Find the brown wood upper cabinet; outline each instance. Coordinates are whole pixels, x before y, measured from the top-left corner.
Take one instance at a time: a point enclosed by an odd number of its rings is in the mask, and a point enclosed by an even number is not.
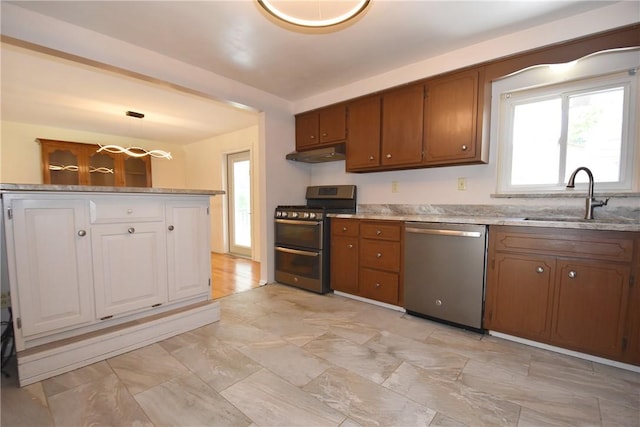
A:
[[[58,185],[120,186],[135,187],[151,187],[151,162],[149,157],[131,157],[121,153],[97,152],[99,145],[43,139],[38,139],[41,145],[43,183]]]
[[[346,171],[369,171],[395,169],[420,165],[423,151],[422,145],[423,131],[422,125],[424,89],[422,85],[412,85],[373,96],[356,100],[348,105],[348,127]]]
[[[302,151],[325,145],[331,145],[335,143],[343,142],[346,138],[346,107],[342,104],[321,109],[302,114],[296,115],[296,150]]]
[[[482,150],[482,120],[481,115],[483,98],[481,94],[484,72],[481,68],[471,70],[428,80],[425,85],[424,112],[424,143],[425,153],[424,164],[428,166],[474,163],[487,162],[487,150]]]

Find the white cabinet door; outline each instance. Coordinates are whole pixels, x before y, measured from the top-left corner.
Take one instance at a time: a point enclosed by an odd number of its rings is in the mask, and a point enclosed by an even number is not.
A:
[[[166,242],[163,222],[133,223],[126,223],[94,226],[91,231],[95,295],[96,317],[102,319],[116,315],[153,307],[167,302]]]
[[[15,261],[16,282],[18,286],[18,304],[22,335],[27,336],[58,330],[62,330],[89,323],[94,319],[93,304],[90,236],[87,230],[87,216],[88,208],[85,201],[64,199],[50,200],[46,199],[32,200],[15,199],[11,201],[12,217],[7,226],[12,226]]]
[[[170,201],[166,202],[167,245],[168,251],[169,300],[172,301],[204,294],[209,296],[210,292],[211,259],[210,252],[210,227],[208,211],[209,201],[207,197],[207,199]]]

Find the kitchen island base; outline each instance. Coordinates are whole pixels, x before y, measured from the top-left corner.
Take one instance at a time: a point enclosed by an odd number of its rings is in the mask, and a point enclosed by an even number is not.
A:
[[[35,347],[17,353],[19,383],[21,387],[79,368],[137,349],[220,320],[220,304],[216,301],[206,301],[149,317],[63,340]]]

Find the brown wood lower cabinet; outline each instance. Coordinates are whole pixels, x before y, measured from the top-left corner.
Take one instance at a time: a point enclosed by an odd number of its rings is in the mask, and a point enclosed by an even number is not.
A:
[[[376,221],[340,218],[331,218],[331,288],[335,290],[394,305],[400,305],[402,301],[402,222],[396,221]]]
[[[637,316],[628,314],[635,301],[630,298],[633,294],[632,266],[634,249],[634,239],[638,239],[638,233],[522,227],[492,226],[490,231],[484,328],[610,359],[639,363],[638,338],[632,335],[638,333]]]

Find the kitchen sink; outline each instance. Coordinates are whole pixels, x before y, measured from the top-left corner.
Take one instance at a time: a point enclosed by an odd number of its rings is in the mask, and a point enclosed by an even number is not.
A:
[[[626,219],[607,218],[599,219],[600,218],[593,219],[589,219],[570,217],[527,217],[522,220],[529,221],[535,221],[558,222],[568,222],[591,223],[621,224],[639,224],[640,222],[636,220]]]

